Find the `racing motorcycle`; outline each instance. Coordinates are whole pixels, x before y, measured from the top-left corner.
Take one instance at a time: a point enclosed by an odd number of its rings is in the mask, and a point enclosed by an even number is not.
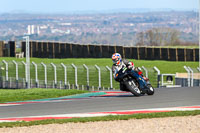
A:
[[[135,95],[136,96],[144,95],[145,93],[149,95],[153,95],[154,93],[154,89],[148,80],[148,82],[146,82],[143,78],[143,77],[139,75],[136,71],[132,70],[130,70],[124,65],[120,65],[122,66],[117,67],[114,74],[114,79],[119,82],[124,86],[125,86],[125,89],[122,91],[128,91]]]

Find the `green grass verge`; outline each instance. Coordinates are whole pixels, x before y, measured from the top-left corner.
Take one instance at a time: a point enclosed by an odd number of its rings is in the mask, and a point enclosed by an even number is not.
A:
[[[46,89],[34,88],[32,89],[15,89],[17,90],[9,89],[0,89],[0,103],[9,102],[18,101],[33,100],[37,99],[52,98],[60,97],[65,96],[71,95],[85,93],[89,91],[76,90],[72,89],[72,90],[61,89],[63,90],[57,89]]]
[[[98,72],[94,65],[98,65],[101,69],[102,84],[100,84],[106,88],[110,87],[110,79],[109,72],[106,68],[105,66],[107,66],[111,67],[112,65],[112,60],[107,58],[100,58],[96,59],[92,58],[79,58],[55,59],[33,58],[31,58],[31,62],[33,61],[38,64],[38,74],[39,72],[38,79],[41,81],[40,84],[43,84],[44,80],[44,69],[42,65],[39,63],[44,62],[47,66],[47,70],[48,68],[47,74],[47,78],[49,82],[50,83],[47,84],[52,85],[54,78],[54,74],[53,67],[49,64],[52,63],[56,64],[57,68],[57,79],[58,83],[62,82],[63,85],[64,81],[64,72],[63,67],[59,63],[63,63],[68,66],[67,67],[67,81],[71,84],[75,84],[74,72],[74,68],[70,65],[73,63],[78,67],[78,83],[80,86],[83,85],[87,85],[86,71],[82,64],[86,64],[88,66],[90,71],[89,75],[90,79],[89,84],[90,82],[90,86],[94,86],[97,87],[98,85]],[[190,66],[191,68],[195,68],[196,72],[197,72],[196,68],[198,67],[198,62],[177,62],[173,61],[143,60],[139,60],[129,59],[127,60],[133,61],[136,67],[140,67],[144,66],[148,69],[148,73],[151,84],[155,87],[156,87],[157,83],[157,74],[153,69],[154,65],[155,66],[159,69],[161,73],[167,73],[174,74],[178,72],[181,73],[186,73],[184,66]],[[8,73],[9,77],[15,78],[15,66],[12,61],[12,60],[16,60],[18,62],[19,66],[19,75],[20,79],[25,78],[25,68],[21,61],[25,61],[25,59],[21,59],[11,58],[2,57],[1,59],[0,57],[0,64],[4,69],[6,65],[2,63],[2,60],[5,60],[9,62],[9,71]],[[33,84],[35,81],[35,69],[33,65],[31,65],[31,77]],[[113,80],[113,87],[117,89],[119,89],[119,84]],[[0,69],[1,73],[5,78],[6,73],[5,69],[3,70]]]
[[[153,68],[154,66],[158,67],[159,70],[160,68],[161,73],[171,73],[182,72],[186,72],[183,66],[189,66],[193,68],[199,67],[198,66],[198,62],[188,62],[178,61],[180,62],[172,61],[167,61],[149,60],[141,60],[127,59],[134,62],[135,66],[140,66],[138,67],[144,66],[148,68]],[[81,65],[85,64],[88,65],[92,65],[94,66],[95,64],[99,66],[112,66],[112,60],[107,58],[96,58],[98,59],[92,58],[77,58],[59,59],[54,59],[36,58],[31,58],[31,61],[33,61],[39,64],[39,63],[43,62],[47,64],[53,63],[56,64],[64,63],[65,64],[70,64],[74,63],[76,65]],[[2,57],[1,56],[0,61],[4,60],[9,61],[15,60],[19,62],[21,61],[25,61],[25,59],[18,59],[9,57]]]
[[[82,123],[89,122],[106,121],[122,120],[137,119],[157,118],[169,117],[186,116],[191,116],[200,115],[200,110],[195,110],[197,111],[176,111],[170,112],[152,113],[142,114],[124,115],[118,115],[114,116],[110,115],[111,116],[97,117],[90,117],[80,118],[64,119],[60,119],[42,120],[38,121],[24,122],[26,121],[18,122],[10,122],[0,123],[0,128],[7,127],[18,127],[29,126],[38,125],[53,124],[55,123],[60,124],[72,122],[75,123],[81,122]]]

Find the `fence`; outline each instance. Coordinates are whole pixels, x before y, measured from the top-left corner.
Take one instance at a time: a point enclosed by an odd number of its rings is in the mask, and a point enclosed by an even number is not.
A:
[[[111,55],[116,52],[120,53],[123,57],[131,59],[146,60],[157,60],[178,61],[199,61],[199,49],[197,48],[190,49],[188,48],[168,48],[146,47],[125,47],[121,46],[99,45],[84,45],[67,43],[55,42],[46,42],[30,41],[30,57],[47,58],[110,58]],[[5,41],[0,41],[0,57],[15,57],[16,53],[16,42],[14,41],[10,41],[7,43],[3,42]],[[23,40],[21,43],[22,49],[22,53],[23,51],[25,56],[26,54],[25,47],[25,43]]]
[[[200,86],[200,69],[199,67],[195,68],[197,69],[185,66],[184,67],[187,73],[177,73],[176,82],[176,84],[179,84],[183,87],[191,87]]]
[[[121,46],[99,45],[83,45],[66,43],[54,42],[44,42],[30,41],[30,57],[47,58],[110,58],[111,55],[116,52],[120,53],[123,57],[131,59],[146,60],[157,60],[178,61],[199,61],[199,49],[197,48],[192,49],[180,48],[167,48],[145,47],[125,47]],[[25,42],[22,42],[22,52],[26,53],[25,52]]]
[[[162,75],[158,69],[157,73],[158,71],[157,79],[158,77],[157,81],[157,85],[158,89],[160,87],[195,87],[200,86],[200,69],[199,67],[195,68],[187,67],[189,66],[184,66],[185,69],[185,73],[168,74],[163,74],[162,72]]]
[[[96,90],[102,90],[119,89],[119,83],[115,81],[114,80],[112,75],[111,68],[108,66],[101,66],[93,65],[95,66],[88,65],[82,64],[84,65],[67,64],[59,63],[61,64],[52,63],[48,64],[31,62],[30,69],[31,84],[31,88],[51,88],[70,89],[75,88],[79,89]],[[22,62],[10,61],[2,61],[4,62],[0,62],[1,69],[0,70],[0,88],[27,88],[27,78],[25,72],[25,68],[26,66],[22,60]],[[141,67],[144,71],[144,75],[147,75],[153,85],[156,87],[157,83],[157,75],[154,70],[153,68],[146,68],[143,66]]]
[[[119,89],[119,83],[113,80],[112,75],[111,68],[107,66],[88,65],[82,64],[84,65],[67,64],[59,63],[61,64],[51,63],[48,64],[31,62],[30,69],[30,79],[31,77],[30,84],[31,88],[48,88],[71,89],[75,89],[98,90],[106,90]],[[156,67],[152,68],[148,68],[141,66],[144,75],[149,78],[152,85],[157,88],[164,87],[189,87],[200,86],[200,68],[191,68],[184,65],[185,73],[168,74],[164,74],[160,72],[160,70]],[[26,66],[25,62],[7,61],[3,60],[0,64],[0,88],[27,88],[28,83],[27,78],[25,72]]]
[[[10,41],[7,43],[3,42],[5,41],[0,41],[0,57],[15,57],[16,49],[16,42],[14,41]]]

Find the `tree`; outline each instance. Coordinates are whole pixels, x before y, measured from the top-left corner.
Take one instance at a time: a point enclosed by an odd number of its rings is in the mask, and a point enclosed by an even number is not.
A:
[[[147,45],[154,46],[170,45],[176,45],[180,44],[179,35],[179,31],[175,30],[177,29],[165,28],[154,28],[145,32],[146,35]]]
[[[138,42],[137,41],[136,46],[144,46],[144,33],[143,32],[139,32],[141,33],[137,34]]]

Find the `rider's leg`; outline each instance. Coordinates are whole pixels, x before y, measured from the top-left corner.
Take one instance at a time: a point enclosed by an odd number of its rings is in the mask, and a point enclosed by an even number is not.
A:
[[[135,77],[139,83],[141,89],[142,88],[143,89],[146,85],[146,83],[142,76],[140,76],[137,72],[133,71],[133,77]]]

